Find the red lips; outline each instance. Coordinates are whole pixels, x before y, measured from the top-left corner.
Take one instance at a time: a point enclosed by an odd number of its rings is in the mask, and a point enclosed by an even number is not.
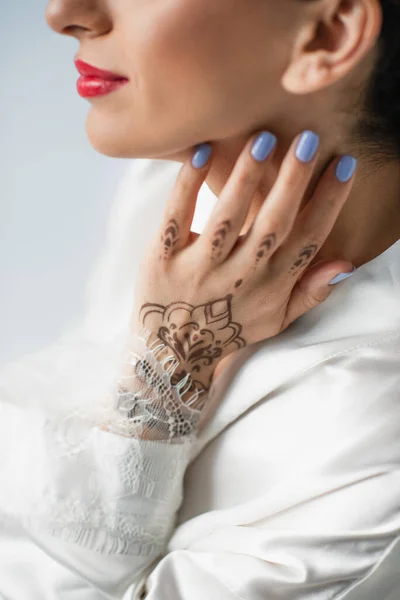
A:
[[[121,75],[97,68],[90,65],[79,59],[75,59],[75,65],[79,73],[83,76],[91,76],[96,77],[102,79],[106,81],[110,81],[127,80],[127,78]]]
[[[96,68],[81,60],[76,58],[74,62],[80,74],[79,78],[76,85],[78,93],[85,98],[91,98],[97,96],[102,96],[117,90],[128,82],[128,78],[112,72]]]

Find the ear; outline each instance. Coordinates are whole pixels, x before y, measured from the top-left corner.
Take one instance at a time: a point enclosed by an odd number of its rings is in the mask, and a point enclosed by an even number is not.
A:
[[[362,59],[375,44],[378,38],[382,27],[383,17],[380,0],[335,0],[329,3],[314,3],[307,16],[307,22],[300,30],[294,45],[290,62],[282,77],[281,82],[286,91],[296,94],[305,94],[319,90],[334,83],[349,73]]]

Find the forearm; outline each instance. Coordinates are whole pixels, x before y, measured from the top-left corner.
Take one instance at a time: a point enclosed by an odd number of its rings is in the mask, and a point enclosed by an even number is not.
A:
[[[115,384],[119,379],[121,363],[110,352],[106,345],[96,347],[90,343],[87,348],[67,346],[68,360],[63,356],[55,357],[47,377],[54,379],[54,388],[48,389],[47,396],[59,400],[56,410],[30,410],[29,405],[22,407],[3,405],[3,459],[0,463],[3,484],[0,496],[0,510],[7,518],[16,517],[27,530],[38,536],[41,547],[53,556],[59,555],[60,561],[74,573],[77,564],[83,580],[90,581],[93,574],[102,572],[101,582],[93,581],[96,587],[113,578],[121,563],[128,565],[126,575],[134,587],[140,584],[143,572],[163,553],[174,524],[175,516],[183,497],[183,479],[190,458],[196,423],[194,411],[184,416],[193,428],[188,435],[156,439],[139,435],[127,415],[117,411],[113,403],[117,400]],[[156,427],[150,430],[154,433],[169,433],[162,413],[155,421]],[[75,396],[73,405],[59,402],[63,393]],[[122,356],[122,343],[117,353]],[[71,381],[71,390],[65,387]]]
[[[134,336],[125,335],[111,342],[98,344],[78,342],[54,348],[42,357],[43,370],[37,362],[34,368],[18,370],[12,379],[23,382],[21,396],[31,394],[30,379],[36,398],[44,398],[42,403],[25,402],[18,406],[4,404],[2,412],[3,422],[2,435],[3,459],[0,463],[2,486],[0,494],[0,510],[7,519],[16,518],[37,541],[40,547],[70,570],[72,583],[75,573],[100,591],[121,572],[120,589],[129,578],[133,591],[140,588],[144,573],[165,551],[183,496],[183,482],[196,436],[197,419],[202,411],[199,403],[207,399],[205,392],[197,397],[184,386],[178,389],[177,370],[172,374],[171,363],[162,364],[162,357],[138,340],[133,344],[137,359],[149,361],[155,373],[165,377],[163,389],[153,380],[137,373],[132,377],[132,360],[126,352]],[[120,391],[126,385],[143,392],[137,405],[130,408],[118,403]],[[179,430],[181,416],[188,429],[183,432]],[[140,422],[135,423],[129,410],[133,410]],[[175,404],[170,411],[167,404],[171,397]],[[196,409],[190,406],[190,400],[197,403]]]

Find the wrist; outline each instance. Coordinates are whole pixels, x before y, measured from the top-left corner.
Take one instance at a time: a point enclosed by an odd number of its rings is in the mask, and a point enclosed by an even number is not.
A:
[[[182,359],[178,352],[168,345],[156,334],[147,330],[146,335],[146,346],[162,367],[165,372],[169,373],[170,377],[170,381],[173,386],[178,386],[181,382],[181,397],[182,401],[200,410],[204,404],[212,384],[214,374],[220,362],[218,359],[214,359],[211,365],[200,365],[200,360],[191,370],[187,361]],[[130,359],[124,361],[123,372],[125,378],[124,387],[130,391],[139,391],[142,381],[136,368],[136,373],[132,368]],[[138,338],[143,339],[144,331],[143,327],[140,331],[136,328],[132,332],[126,348],[127,352],[127,356],[131,356],[132,350],[137,349],[137,342]],[[142,351],[140,358],[141,358],[142,368],[146,357]],[[192,396],[198,396],[197,400]],[[186,384],[183,383],[186,377]]]
[[[176,438],[188,437],[191,433],[195,432],[212,383],[215,364],[208,366],[202,370],[195,367],[192,372],[187,372],[187,364],[180,362],[177,354],[156,335],[143,328],[140,333],[136,330],[132,331],[126,343],[121,370],[121,375],[118,380],[115,402],[116,414],[114,429],[117,433],[146,439],[163,440],[177,443]]]

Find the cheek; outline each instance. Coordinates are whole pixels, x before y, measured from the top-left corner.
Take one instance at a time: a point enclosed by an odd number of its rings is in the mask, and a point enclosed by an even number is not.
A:
[[[164,90],[167,95],[174,85],[179,93],[208,72],[218,72],[223,64],[223,54],[219,51],[223,45],[223,41],[217,33],[217,23],[213,22],[205,23],[203,13],[199,12],[193,14],[192,10],[175,10],[156,15],[158,19],[153,19],[145,26],[136,42],[137,52],[137,64],[138,72],[144,88]],[[200,3],[207,0],[199,0]]]
[[[140,157],[161,157],[184,150],[200,142],[222,139],[240,134],[253,128],[256,116],[268,114],[267,99],[269,105],[273,102],[275,74],[269,65],[278,66],[269,57],[265,47],[270,45],[274,30],[266,26],[266,17],[248,10],[248,0],[128,0],[137,6],[128,10],[125,0],[125,9],[117,18],[119,45],[131,82],[120,95],[100,101],[90,117],[87,132],[95,148],[111,156]]]
[[[183,10],[183,2],[178,3],[180,10],[169,11],[148,23],[137,40],[137,77],[147,121],[157,118],[160,125],[165,120],[165,126],[172,124],[176,127],[177,119],[183,120],[187,129],[198,132],[203,136],[221,137],[233,134],[239,125],[236,118],[246,119],[246,113],[253,110],[253,105],[249,98],[261,98],[261,89],[266,79],[265,69],[268,63],[262,60],[261,45],[254,30],[254,19],[243,20],[237,11],[235,17],[225,9],[229,3],[225,0],[187,0]],[[219,3],[219,10],[208,8]]]

